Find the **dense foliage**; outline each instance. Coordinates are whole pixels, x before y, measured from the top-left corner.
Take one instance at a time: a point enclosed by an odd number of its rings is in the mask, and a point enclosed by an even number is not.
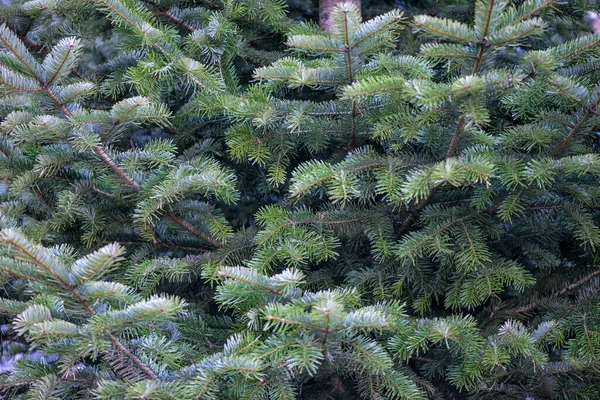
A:
[[[340,3],[327,33],[301,15],[294,0],[288,15],[283,0],[27,0],[0,8],[0,177],[0,264],[3,361],[15,362],[0,375],[0,391],[8,399],[444,399],[595,399],[600,397],[600,158],[598,154],[600,35],[587,32],[582,13],[594,5],[583,2],[483,0],[434,10],[434,3],[423,3],[434,16],[392,9],[365,22],[351,3]]]

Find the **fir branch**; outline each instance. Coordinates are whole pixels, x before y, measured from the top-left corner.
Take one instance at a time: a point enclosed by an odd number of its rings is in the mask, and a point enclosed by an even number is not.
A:
[[[41,71],[41,67],[37,61],[33,57],[15,34],[3,23],[0,27],[0,42],[2,42],[7,49],[9,49],[22,64],[28,70],[32,77],[41,82],[43,82]]]
[[[533,302],[513,308],[500,310],[500,312],[492,311],[488,318],[488,322],[493,320],[502,318],[507,315],[516,315],[528,313],[538,308],[545,299],[556,299],[563,296],[568,293],[573,291],[586,284],[596,277],[600,275],[600,266],[594,266],[598,269],[565,287],[559,291],[552,293],[551,295]]]
[[[107,154],[101,146],[97,145],[93,149],[111,169],[137,191],[141,191],[142,189],[138,182],[136,181],[114,162],[111,157]],[[220,243],[209,237],[196,229],[188,222],[183,220],[172,212],[168,214],[172,220],[189,232],[212,244],[216,247],[221,247]],[[72,118],[72,114],[56,96],[50,87],[43,85],[42,87],[46,90],[54,102],[62,109],[64,114],[69,118]]]
[[[25,246],[23,244],[22,240],[16,240],[13,238],[14,232],[10,231],[4,233],[2,238],[3,242],[7,243],[13,246],[32,260],[46,271],[50,273],[61,284],[62,288],[72,293],[79,303],[93,316],[97,315],[97,313],[90,305],[83,295],[79,291],[78,289],[67,282],[63,277],[56,273],[54,269],[43,260],[33,253]],[[136,356],[127,349],[125,347],[111,332],[107,334],[112,343],[127,357],[137,366],[152,379],[157,379],[158,377],[151,369]]]
[[[551,297],[552,298],[556,298],[560,297],[564,295],[568,292],[570,292],[587,283],[592,279],[597,276],[600,275],[600,269],[597,270],[589,274],[577,281],[563,288],[563,289],[558,292],[554,293]],[[597,267],[600,268],[600,266]]]
[[[570,141],[582,128],[588,119],[594,115],[595,111],[589,108],[584,115],[580,118],[578,122],[570,131],[561,143],[560,143],[550,152],[549,156],[553,158],[557,156],[560,152]],[[594,105],[594,108],[597,107],[600,101]]]
[[[348,84],[351,85],[354,83],[354,76],[352,58],[351,52],[352,48],[349,37],[348,15],[349,9],[340,9],[341,14],[342,12],[344,25],[343,29],[344,33],[344,51],[346,55],[346,62],[348,78]],[[351,150],[355,149],[356,143],[357,123],[356,119],[358,115],[358,110],[356,100],[352,99],[352,110],[350,115],[351,121],[351,141],[348,148]]]
[[[482,62],[486,46],[485,40],[489,30],[491,17],[494,10],[494,0],[490,0],[486,18],[485,27],[482,33],[482,39],[477,43],[479,48],[478,52],[475,58],[475,62],[471,76],[477,76]],[[418,216],[420,212],[429,202],[434,193],[435,189],[432,189],[426,197],[415,206],[401,226],[399,232],[396,236],[400,237],[413,221]],[[455,132],[446,153],[446,160],[450,159],[453,156],[466,123],[466,116],[462,116],[459,120],[456,126]]]
[[[525,20],[531,17],[540,11],[555,3],[556,0],[543,0],[532,9],[526,13],[521,15],[515,20],[512,22],[520,22]]]
[[[395,235],[396,239],[400,239],[403,235],[406,230],[410,227],[413,222],[419,215],[421,211],[430,201],[433,196],[434,192],[432,190],[427,196],[427,197],[423,199],[412,208],[408,216],[404,220]]]
[[[122,169],[109,157],[101,146],[95,146],[94,150],[106,163],[113,171],[127,182],[131,186],[138,191],[142,190],[141,186],[130,176]]]
[[[463,131],[465,125],[466,119],[466,117],[461,117],[458,122],[456,126],[454,135],[446,153],[446,159],[448,159],[452,157],[457,146],[459,141],[460,136]],[[478,54],[478,61],[480,56]]]
[[[171,219],[183,228],[189,232],[212,245],[216,248],[220,248],[224,245],[222,243],[214,239],[195,228],[195,227],[172,212],[168,212],[169,219]]]
[[[179,25],[191,32],[195,32],[196,28],[190,25],[183,20],[174,15],[173,13],[168,10],[162,10],[157,13],[159,15],[164,15]]]
[[[416,16],[415,30],[435,39],[417,54],[414,41],[401,41],[399,9],[365,22],[348,2],[334,10],[330,33],[309,22],[288,24],[292,58],[248,48],[249,35],[278,40],[286,24],[283,0],[235,0],[174,3],[162,0],[36,0],[1,8],[15,28],[1,34],[13,48],[0,41],[1,116],[0,131],[0,226],[23,226],[29,237],[50,247],[25,245],[54,275],[10,243],[1,251],[0,268],[7,295],[22,301],[0,299],[0,308],[26,342],[60,358],[47,363],[23,357],[5,377],[4,390],[32,397],[93,395],[99,398],[291,398],[322,393],[340,396],[421,399],[439,389],[476,397],[578,394],[594,397],[600,323],[594,298],[600,290],[598,210],[600,162],[593,137],[579,139],[597,120],[597,62],[584,60],[597,49],[598,35],[584,35],[576,21],[563,21],[572,40],[547,48],[557,22],[541,14],[552,0],[477,0],[471,21]],[[175,302],[142,300],[159,291],[181,292],[194,301],[191,313],[179,314]],[[126,244],[128,265],[117,268],[108,241]],[[77,57],[76,39],[59,37],[63,32],[80,32],[97,40],[80,42],[85,58]],[[272,65],[255,70],[256,85],[247,79],[250,65],[233,62],[242,58]],[[44,60],[31,41],[51,50]],[[79,258],[85,246],[101,249]],[[110,61],[97,68],[94,63],[106,56]],[[141,96],[123,99],[130,89]],[[110,142],[129,147],[122,152]],[[563,272],[574,280],[564,284]],[[92,11],[92,22],[81,22]]]
[[[160,4],[155,0],[149,0],[149,4],[150,3],[155,6],[159,10],[154,15],[164,15],[174,22],[191,32],[196,31],[196,28],[186,22],[182,19],[173,14],[171,11],[166,8],[160,6]]]

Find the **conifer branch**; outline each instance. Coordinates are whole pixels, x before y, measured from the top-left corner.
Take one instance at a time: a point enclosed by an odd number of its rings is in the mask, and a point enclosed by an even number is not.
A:
[[[29,72],[33,78],[43,83],[43,79],[39,73],[39,68],[36,69],[37,63],[22,44],[18,47],[13,40],[19,41],[16,35],[8,28],[6,24],[0,25],[0,40],[15,56]]]
[[[53,276],[61,285],[65,289],[72,293],[80,304],[93,316],[97,315],[97,313],[90,305],[83,295],[79,292],[77,288],[71,285],[50,266],[24,246],[23,246],[21,242],[13,239],[8,235],[4,235],[3,240],[16,248]],[[158,379],[157,375],[145,364],[136,356],[127,349],[113,334],[109,333],[108,336],[112,343],[127,357],[137,366],[149,376],[153,379]]]
[[[560,152],[570,141],[581,129],[585,123],[594,113],[591,109],[586,112],[578,122],[571,130],[568,135],[564,138],[562,142],[559,144],[550,152],[550,157],[555,158]]]
[[[489,31],[491,17],[495,0],[491,0],[488,10],[484,31],[482,35],[482,39],[478,42],[479,49],[476,57],[475,58],[475,63],[471,75],[476,76],[480,69],[486,45],[486,37]],[[428,193],[425,199],[415,205],[415,206],[409,215],[404,221],[395,237],[400,237],[410,226],[415,218],[419,215],[420,211],[427,205],[435,192],[435,188]],[[462,116],[459,120],[456,126],[455,132],[446,153],[446,160],[453,156],[466,123],[466,116]]]
[[[451,158],[458,144],[460,136],[463,132],[466,121],[466,117],[462,116],[458,122],[456,128],[455,133],[447,151],[446,155],[446,159]],[[471,75],[476,76],[479,71],[483,57],[484,53],[485,46],[483,42],[478,44],[479,48],[478,54],[475,58],[475,64]],[[488,21],[486,27],[487,30],[489,27],[489,18],[491,18],[490,13],[491,15],[494,0],[492,0],[488,16]],[[487,35],[487,33],[483,36]]]
[[[340,10],[344,17],[344,51],[346,54],[346,58],[348,78],[348,84],[351,85],[354,83],[354,75],[351,51],[353,47],[352,46],[349,39],[349,35],[348,16],[347,17],[348,10]],[[351,150],[355,148],[356,144],[357,124],[356,117],[357,119],[358,113],[357,104],[355,98],[352,101],[352,110],[350,115],[351,119],[351,142],[349,146]]]
[[[182,19],[176,16],[169,10],[161,7],[159,3],[155,0],[149,0],[150,3],[155,6],[159,10],[155,13],[158,15],[164,15],[174,22],[191,32],[197,31],[195,30],[197,29],[186,22]]]
[[[106,163],[113,171],[127,182],[131,186],[138,191],[142,190],[141,186],[130,176],[117,165],[104,150],[101,146],[95,146],[94,150]]]
[[[488,36],[495,0],[490,0],[486,18],[484,30],[483,30],[480,41],[477,43],[479,48],[477,55],[475,58],[475,63],[471,75],[475,77],[478,73],[483,59],[485,48],[487,44],[486,36]],[[466,119],[463,115],[457,124],[454,136],[447,151],[446,156],[447,159],[452,157],[458,144],[459,138],[464,128]]]
[[[600,36],[583,34],[573,22],[573,39],[551,48],[544,38],[553,19],[537,16],[553,0],[475,0],[472,20],[416,16],[414,30],[434,39],[413,54],[413,46],[391,47],[400,41],[400,9],[364,22],[351,2],[337,3],[329,32],[301,23],[290,28],[291,57],[247,47],[249,31],[274,49],[286,25],[285,0],[182,1],[174,7],[162,0],[55,0],[44,9],[44,0],[1,7],[18,29],[2,28],[0,78],[5,97],[0,102],[0,163],[7,191],[0,204],[0,225],[24,227],[29,237],[48,244],[44,248],[14,237],[53,272],[7,242],[0,263],[8,298],[0,298],[0,308],[27,344],[59,355],[58,361],[16,363],[5,379],[6,387],[33,398],[65,393],[81,398],[91,391],[99,398],[148,398],[207,399],[270,396],[279,400],[297,397],[300,383],[310,379],[301,396],[323,393],[343,397],[422,400],[439,388],[475,396],[523,398],[535,392],[550,398],[563,390],[587,392],[600,352],[597,321],[579,317],[599,314],[593,298],[600,291],[597,250],[600,245],[598,219],[600,159],[580,137],[595,125],[599,62],[584,56],[596,50]],[[127,266],[118,266],[110,244],[79,258],[86,248],[103,246],[108,239],[127,245]],[[261,83],[253,85],[235,56],[269,65],[254,72]],[[93,42],[58,37],[61,32],[90,32],[108,28]],[[192,314],[182,315],[183,301],[161,292],[183,293],[194,301]],[[79,54],[110,54],[102,67]],[[124,152],[108,146],[111,139],[128,145]],[[26,281],[27,298],[10,280]],[[80,16],[93,10],[94,20],[83,25]],[[446,371],[428,383],[426,373]],[[534,374],[523,374],[523,365],[534,365]],[[214,290],[204,290],[196,284],[214,284]],[[47,26],[57,11],[64,17]],[[574,280],[559,284],[565,272]],[[50,50],[41,61],[39,47]],[[210,353],[194,351],[206,344]],[[140,96],[128,97],[130,86]]]
[[[138,182],[117,165],[111,157],[106,153],[101,145],[97,145],[93,149],[111,169],[137,191],[141,191],[142,189]],[[222,246],[222,244],[196,229],[189,222],[185,221],[172,212],[170,212],[169,217],[175,222],[189,232],[198,237],[210,243],[214,246],[218,248]],[[50,87],[43,86],[55,103],[62,109],[64,114],[69,118],[72,118],[72,114],[64,105],[53,92]]]
[[[277,295],[277,296],[291,300],[292,298],[288,296],[280,291],[272,288],[268,286],[257,283],[259,282],[252,281],[236,275],[231,274],[225,271],[219,271],[217,275],[221,278],[227,278],[231,279],[250,285],[255,286],[271,294]]]
[[[583,53],[587,50],[593,48],[599,44],[600,44],[600,35],[596,34],[597,39],[585,45],[586,46],[579,47],[574,50],[570,52],[568,52],[556,58],[557,61],[561,61],[566,59],[571,58],[579,54]]]
[[[491,321],[506,315],[524,314],[532,311],[539,307],[543,299],[517,307],[509,309],[502,310],[497,314],[493,311],[487,320]],[[548,298],[551,299],[555,299],[563,296],[569,292],[571,292],[584,285],[596,277],[600,275],[600,269],[598,269],[576,281],[557,292],[552,293]],[[595,267],[600,268],[600,265]]]
[[[67,45],[67,50],[60,61],[53,74],[45,80],[45,84],[48,85],[52,84],[62,71],[63,67],[68,64],[67,63],[71,54],[72,54],[75,47],[73,43],[69,43],[68,47]]]
[[[560,297],[564,295],[568,292],[570,292],[587,283],[592,279],[595,277],[600,275],[600,269],[597,270],[589,274],[577,281],[569,285],[558,292],[554,293],[551,297],[556,298]]]
[[[200,231],[188,222],[184,220],[171,211],[166,215],[175,222],[183,228],[194,235],[207,242],[214,246],[214,247],[219,248],[223,246],[223,244]]]
[[[158,15],[164,15],[166,16],[174,22],[188,30],[188,31],[193,32],[197,29],[187,23],[182,19],[177,17],[173,13],[168,10],[163,10],[158,12]]]
[[[141,31],[141,29],[137,23],[136,23],[125,15],[125,14],[121,12],[108,1],[102,0],[90,0],[90,1],[102,4],[108,9],[133,28],[139,31]]]
[[[420,212],[429,202],[433,196],[434,192],[433,190],[429,192],[426,198],[422,200],[413,207],[409,214],[404,220],[402,224],[399,228],[395,235],[396,239],[400,239],[406,230],[410,227],[413,222],[415,218],[417,218]]]
[[[158,379],[158,376],[144,363],[134,354],[125,347],[118,339],[118,338],[111,333],[108,334],[110,340],[119,350],[123,354],[131,360],[132,362],[152,379]]]
[[[15,32],[18,36],[21,41],[32,47],[36,48],[39,53],[44,56],[47,54],[47,50],[40,44],[36,43],[27,36],[27,34],[30,30],[33,19],[31,19],[28,24],[24,31],[19,33],[18,29],[16,27],[12,26],[7,22],[5,22],[6,26]]]
[[[451,142],[446,153],[446,159],[450,158],[452,157],[457,146],[459,141],[460,136],[463,130],[465,125],[466,119],[465,117],[461,117],[458,122]]]
[[[540,11],[554,3],[557,0],[545,0],[545,1],[541,3],[535,8],[524,14],[515,20],[514,23],[520,22],[525,20],[531,17]]]
[[[122,178],[137,191],[141,191],[141,186],[130,176],[113,161],[110,157],[104,150],[101,145],[97,145],[93,149],[106,163],[114,172]],[[58,98],[53,92],[52,89],[44,84],[41,85],[47,92],[51,98],[56,104],[63,112],[66,117],[70,119],[73,115]]]
[[[269,315],[266,318],[267,321],[276,321],[287,325],[300,326],[311,330],[318,331],[325,333],[326,329],[313,324],[288,318],[281,317]]]
[[[64,115],[68,118],[72,118],[72,113],[68,110],[61,100],[54,94],[53,90],[42,81],[40,81],[41,88],[47,92],[50,97],[55,103],[62,111]]]

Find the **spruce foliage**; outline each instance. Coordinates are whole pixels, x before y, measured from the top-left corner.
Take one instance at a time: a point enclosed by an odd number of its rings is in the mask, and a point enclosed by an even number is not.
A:
[[[3,360],[18,352],[24,354],[0,375],[0,392],[6,397],[28,399],[424,399],[428,398],[589,399],[599,398],[600,320],[600,243],[598,127],[600,35],[576,31],[559,41],[556,12],[572,11],[569,5],[546,0],[476,0],[466,17],[407,15],[396,9],[365,21],[351,3],[339,3],[326,33],[313,22],[288,19],[285,2],[278,0],[26,0],[0,9],[0,162],[0,268]]]

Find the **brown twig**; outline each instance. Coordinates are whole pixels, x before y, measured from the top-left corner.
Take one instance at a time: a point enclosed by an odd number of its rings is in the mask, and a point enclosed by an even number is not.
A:
[[[584,285],[590,281],[594,278],[600,275],[600,269],[598,269],[575,282],[565,287],[559,291],[552,294],[552,295],[546,298],[550,299],[555,299],[561,297],[570,292]],[[496,317],[509,314],[521,314],[529,312],[538,308],[542,299],[525,305],[509,309],[503,310],[498,314],[491,313],[488,320],[492,320]],[[595,267],[600,268],[600,265]]]
[[[197,31],[196,30],[196,28],[186,22],[182,19],[177,17],[173,13],[168,10],[162,10],[157,13],[157,14],[166,16],[173,21],[179,25],[185,28],[191,32]]]
[[[344,12],[345,45],[344,52],[346,53],[346,57],[348,77],[348,82],[351,86],[354,82],[353,67],[351,52],[352,46],[351,46],[348,34],[349,30],[347,12]],[[351,123],[351,142],[348,149],[352,150],[356,147],[357,125],[356,117],[358,116],[358,109],[356,100],[352,100]]]
[[[109,166],[110,168],[134,188],[138,191],[142,190],[140,185],[130,176],[123,170],[109,157],[101,146],[95,146],[94,150]]]
[[[223,246],[222,243],[214,239],[202,232],[197,229],[187,221],[184,220],[172,212],[168,212],[167,216],[183,228],[194,235],[207,242],[213,245],[214,247],[219,248]]]
[[[593,114],[592,110],[588,110],[575,126],[571,130],[561,143],[555,147],[553,151],[550,153],[550,157],[555,158],[558,154],[580,130],[583,126],[583,125]]]

